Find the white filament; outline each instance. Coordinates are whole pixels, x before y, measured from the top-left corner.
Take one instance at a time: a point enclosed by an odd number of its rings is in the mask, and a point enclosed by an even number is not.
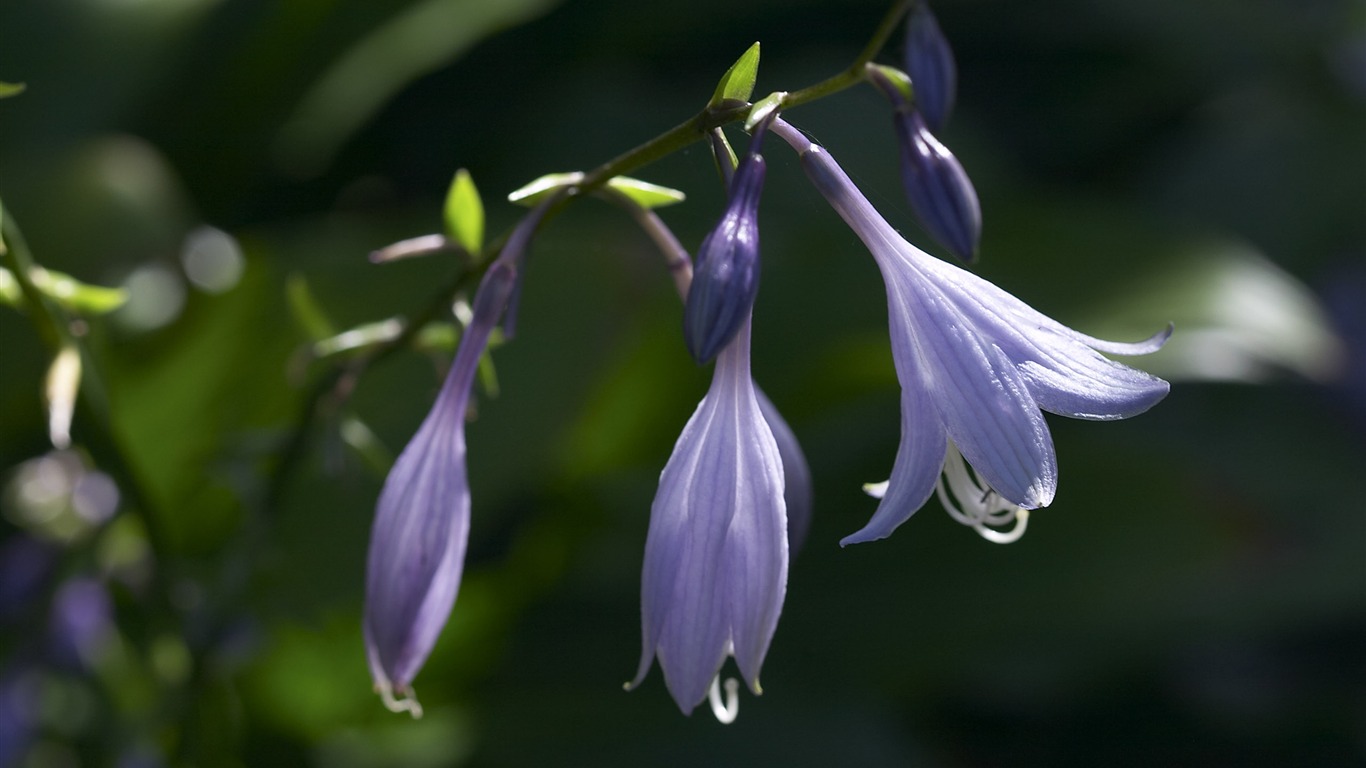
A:
[[[994,543],[1004,544],[1016,541],[1025,534],[1029,515],[1028,511],[1008,501],[988,485],[979,481],[969,469],[960,452],[950,443],[945,460],[944,470],[936,484],[936,493],[942,505],[953,519],[972,528],[985,539]],[[1011,526],[1009,530],[996,530],[1005,526]]]
[[[397,713],[408,712],[415,719],[420,719],[423,715],[423,710],[416,696],[415,690],[410,687],[401,697],[396,697],[390,685],[386,682],[380,682],[376,687],[384,706],[392,712]]]
[[[739,699],[738,692],[739,684],[735,678],[728,678],[725,682],[725,698],[723,703],[720,676],[719,673],[713,680],[708,694],[708,698],[714,715],[721,724],[731,724],[738,715]]]

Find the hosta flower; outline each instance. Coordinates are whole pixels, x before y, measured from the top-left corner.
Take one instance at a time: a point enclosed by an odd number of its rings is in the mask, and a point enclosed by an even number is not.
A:
[[[545,202],[526,217],[513,232],[498,259],[489,268],[476,293],[470,321],[461,338],[454,359],[435,404],[390,471],[380,495],[369,545],[363,630],[369,664],[376,689],[390,709],[421,715],[421,709],[412,693],[411,682],[427,658],[451,612],[460,585],[470,520],[470,495],[465,462],[465,414],[479,360],[516,287],[518,270],[532,233],[550,204]]]
[[[887,287],[893,357],[902,389],[902,437],[894,467],[878,509],[866,527],[841,541],[845,544],[883,538],[915,512],[931,495],[954,450],[974,468],[984,490],[1025,511],[1050,504],[1058,484],[1054,445],[1042,411],[1091,420],[1117,420],[1143,412],[1167,395],[1168,382],[1107,359],[1098,352],[1126,355],[1145,354],[1160,348],[1171,329],[1142,342],[1129,344],[1106,341],[1083,335],[1040,313],[989,282],[927,254],[907,242],[874,209],[827,153],[780,120],[773,128],[799,151],[806,174],[873,254]],[[995,507],[977,514],[986,524]]]
[[[764,416],[750,373],[750,332],[747,320],[717,359],[711,387],[685,427],[662,474],[651,514],[642,575],[642,657],[632,687],[640,683],[657,656],[669,691],[684,713],[690,713],[710,693],[717,717],[728,721],[736,714],[733,685],[728,706],[720,703],[719,672],[728,655],[734,657],[745,684],[758,695],[760,670],[779,617],[785,593],[789,555],[783,467],[777,443]]]
[[[752,136],[748,153],[741,160],[732,177],[728,203],[720,221],[704,240],[698,252],[684,314],[684,335],[689,351],[700,364],[710,361],[726,346],[749,316],[758,290],[759,258],[758,208],[765,175],[765,162],[758,152],[767,125],[759,125]]]

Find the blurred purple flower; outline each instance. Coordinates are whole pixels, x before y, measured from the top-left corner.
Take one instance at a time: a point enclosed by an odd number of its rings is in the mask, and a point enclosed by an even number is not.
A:
[[[710,692],[714,711],[724,722],[734,718],[736,706],[734,681],[728,681],[729,704],[720,703],[719,672],[727,656],[734,656],[744,682],[758,695],[760,670],[780,614],[785,593],[789,555],[783,467],[774,434],[764,416],[750,373],[750,328],[747,320],[717,359],[712,385],[685,427],[662,474],[652,509],[642,576],[642,656],[636,677],[628,688],[640,684],[657,655],[669,691],[682,711],[688,715]]]
[[[846,544],[884,538],[922,506],[934,490],[951,450],[957,450],[974,467],[986,494],[994,494],[1025,511],[1049,505],[1056,491],[1057,469],[1053,443],[1042,410],[1084,420],[1115,420],[1139,414],[1161,400],[1170,389],[1166,381],[1107,359],[1096,350],[1123,355],[1147,354],[1162,346],[1172,329],[1135,344],[1109,342],[1083,335],[1043,315],[987,281],[922,252],[906,241],[883,219],[827,153],[781,120],[773,128],[798,150],[809,178],[870,250],[883,275],[888,295],[893,355],[902,390],[902,439],[892,474],[876,513],[866,527],[841,541]],[[992,515],[997,504],[991,503],[975,516]]]
[[[479,360],[515,289],[520,263],[533,233],[550,202],[544,203],[524,218],[512,234],[498,259],[489,267],[476,294],[470,322],[462,336],[454,360],[434,406],[391,469],[379,498],[368,554],[364,630],[368,661],[377,690],[388,708],[420,716],[421,709],[412,693],[411,683],[431,651],[453,607],[461,579],[469,526],[470,496],[465,463],[465,413]]]
[[[50,644],[49,651],[57,664],[72,668],[88,667],[96,661],[109,640],[113,625],[113,607],[107,591],[101,582],[92,578],[74,578],[63,584],[54,595],[49,621]]]
[[[957,78],[956,64],[951,48],[927,2],[920,0],[913,7],[907,21],[905,41],[905,68],[912,81],[916,107],[933,131],[941,131],[946,123],[955,101]]]
[[[720,221],[704,240],[697,254],[692,282],[685,304],[684,335],[689,351],[700,364],[710,361],[726,346],[749,316],[758,290],[759,270],[759,249],[758,208],[765,176],[765,162],[758,152],[767,126],[762,123],[752,135],[749,150],[736,169],[731,181],[729,201]]]
[[[9,622],[19,617],[39,594],[41,588],[54,571],[58,562],[58,551],[56,547],[38,540],[24,533],[14,533],[0,543],[0,622]]]

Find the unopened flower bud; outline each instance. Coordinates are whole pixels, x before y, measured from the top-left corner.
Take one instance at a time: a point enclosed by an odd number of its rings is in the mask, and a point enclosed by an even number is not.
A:
[[[932,130],[942,131],[954,104],[957,78],[956,65],[951,48],[928,4],[922,0],[915,4],[907,22],[905,44],[905,68],[911,79],[914,89],[916,107]]]
[[[975,257],[980,239],[981,225],[981,211],[975,189],[961,165],[950,151],[930,132],[923,117],[916,111],[898,110],[895,116],[901,153],[903,183],[914,214],[927,232],[956,256],[965,261],[972,261]]]
[[[756,151],[762,132],[756,131],[750,151],[741,161],[732,179],[728,204],[721,220],[703,242],[696,259],[693,279],[685,305],[684,334],[689,351],[700,364],[710,361],[728,344],[749,315],[758,290],[759,270],[759,238],[757,214],[765,173],[765,162]]]

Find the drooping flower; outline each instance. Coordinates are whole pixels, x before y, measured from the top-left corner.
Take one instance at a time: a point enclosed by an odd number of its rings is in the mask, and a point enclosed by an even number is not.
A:
[[[933,131],[942,131],[955,102],[957,79],[956,65],[951,48],[927,2],[920,0],[912,9],[907,21],[905,41],[905,68],[913,83],[916,107]]]
[[[476,293],[470,319],[435,404],[390,471],[378,501],[367,561],[366,597],[363,627],[368,661],[376,689],[390,710],[422,714],[410,685],[432,649],[453,607],[461,580],[470,518],[470,495],[465,462],[465,414],[479,361],[516,288],[520,264],[530,238],[550,204],[545,202],[527,215],[513,232],[498,259],[491,264]]]
[[[642,658],[630,689],[641,682],[657,656],[671,695],[686,715],[710,694],[717,717],[727,721],[735,716],[734,687],[730,685],[730,705],[720,704],[719,672],[727,657],[732,655],[748,688],[758,695],[760,670],[779,617],[785,593],[789,555],[783,467],[777,443],[763,413],[750,373],[750,326],[747,318],[726,348],[718,355],[711,387],[682,432],[662,475],[652,510],[642,573]]]
[[[1161,347],[1171,328],[1139,343],[1117,343],[1086,336],[1044,315],[987,281],[927,254],[910,244],[883,219],[827,152],[780,120],[773,129],[798,150],[809,178],[873,254],[886,283],[893,357],[902,389],[902,438],[890,479],[878,509],[866,527],[841,541],[845,544],[884,538],[922,506],[934,490],[952,450],[961,452],[987,490],[1020,509],[1029,510],[1049,505],[1056,491],[1057,471],[1053,441],[1041,411],[1082,419],[1107,420],[1126,418],[1145,411],[1168,394],[1169,383],[1103,357],[1099,352],[1123,355],[1147,354]]]
[[[761,123],[753,133],[748,152],[740,161],[731,179],[728,203],[720,221],[704,240],[697,254],[691,286],[685,303],[684,336],[689,351],[700,364],[710,361],[726,346],[749,316],[758,290],[759,268],[758,208],[765,177],[765,163],[759,151],[767,125]]]

